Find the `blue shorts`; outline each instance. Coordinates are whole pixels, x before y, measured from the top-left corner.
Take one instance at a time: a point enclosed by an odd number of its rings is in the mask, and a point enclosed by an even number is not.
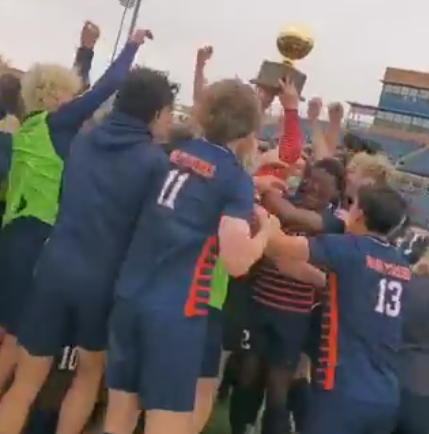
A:
[[[149,410],[163,410],[177,412],[189,412],[193,410],[197,382],[200,377],[207,325],[207,317],[185,318],[182,311],[177,313],[172,307],[167,307],[163,310],[146,308],[133,300],[118,299],[115,303],[109,325],[109,340],[106,371],[106,384],[108,388],[138,394],[142,408]]]
[[[300,361],[301,355],[304,351],[308,337],[311,321],[311,314],[291,312],[269,307],[255,300],[254,299],[252,309],[252,321],[249,330],[250,334],[249,349],[260,356],[268,365],[277,367],[286,368],[292,373],[294,373]]]
[[[72,344],[77,347],[93,352],[104,351],[107,346],[108,322],[113,302],[113,289],[102,285],[79,285],[74,279],[76,271],[71,265],[70,276],[67,271],[54,265],[49,258],[42,256],[34,278],[34,287],[28,304],[25,309],[24,314],[18,332],[18,341],[29,353],[35,356],[56,356],[65,347]]]
[[[0,324],[9,334],[16,335],[23,315],[23,311],[31,296],[33,289],[33,277],[35,268],[46,241],[51,231],[52,227],[32,217],[25,217],[16,219],[3,228],[0,235],[0,278],[1,282],[0,291]]]
[[[302,434],[366,434],[370,433],[379,434],[390,434],[394,428],[397,415],[398,407],[394,405],[386,404],[380,404],[358,400],[335,391],[316,391],[311,401],[310,408]]]
[[[200,378],[217,378],[219,374],[220,363],[222,351],[223,325],[223,311],[209,306],[207,329],[203,357],[201,369]]]

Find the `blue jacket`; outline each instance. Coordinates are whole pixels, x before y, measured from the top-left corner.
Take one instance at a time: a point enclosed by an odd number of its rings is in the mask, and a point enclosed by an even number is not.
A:
[[[151,135],[146,125],[140,121],[114,111],[105,118],[102,123],[88,133],[81,133],[75,140],[65,166],[60,201],[59,213],[48,244],[45,249],[38,268],[38,274],[49,276],[71,290],[91,291],[108,286],[114,281],[117,272],[130,242],[139,213],[147,198],[160,188],[152,188],[164,180],[169,167],[168,158],[159,146],[153,143]]]

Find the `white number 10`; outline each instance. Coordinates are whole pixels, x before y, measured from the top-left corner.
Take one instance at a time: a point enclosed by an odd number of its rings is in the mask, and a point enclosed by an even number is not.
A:
[[[168,175],[165,181],[161,191],[158,198],[158,204],[165,206],[169,208],[174,209],[175,201],[180,190],[183,186],[186,181],[189,177],[189,173],[184,173],[180,174],[179,170],[171,170]]]
[[[377,304],[375,308],[375,312],[386,315],[390,317],[396,317],[400,314],[401,310],[401,297],[403,289],[401,282],[392,280],[381,279],[379,283],[379,290]]]

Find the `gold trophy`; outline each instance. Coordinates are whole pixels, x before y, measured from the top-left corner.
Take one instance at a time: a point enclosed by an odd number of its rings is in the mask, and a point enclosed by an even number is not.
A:
[[[279,80],[287,77],[291,78],[300,94],[305,84],[307,77],[304,73],[298,70],[294,66],[294,62],[305,58],[312,50],[314,46],[314,40],[309,30],[303,27],[297,26],[288,26],[278,35],[276,43],[277,48],[283,58],[283,62],[264,61],[261,67],[257,78],[250,82],[266,87],[277,89]]]

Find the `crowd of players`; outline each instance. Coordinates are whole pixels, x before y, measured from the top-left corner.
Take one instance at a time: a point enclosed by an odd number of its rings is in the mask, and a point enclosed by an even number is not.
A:
[[[207,85],[203,71],[213,52],[210,46],[198,50],[194,79],[194,107],[187,125],[173,125],[172,111],[178,88],[165,74],[146,68],[131,68],[136,52],[153,34],[138,29],[105,73],[92,87],[88,76],[100,29],[89,21],[83,27],[73,70],[58,65],[36,64],[19,79],[3,64],[0,73],[0,174],[5,186],[3,225],[0,235],[0,324],[5,332],[0,351],[0,434],[31,432],[79,434],[99,415],[95,428],[107,434],[130,434],[136,430],[151,434],[199,434],[208,421],[217,395],[224,398],[232,384],[229,413],[232,434],[245,434],[254,423],[264,400],[261,433],[350,434],[428,433],[429,400],[428,256],[426,239],[407,234],[410,217],[406,201],[389,184],[394,174],[386,159],[351,135],[338,144],[343,109],[337,104],[329,107],[329,129],[322,130],[318,121],[323,102],[315,98],[307,104],[313,135],[311,148],[303,148],[298,113],[300,98],[292,82],[286,79],[275,90],[229,78]],[[264,112],[277,97],[284,111],[278,147],[264,153],[258,152],[258,135]]]

